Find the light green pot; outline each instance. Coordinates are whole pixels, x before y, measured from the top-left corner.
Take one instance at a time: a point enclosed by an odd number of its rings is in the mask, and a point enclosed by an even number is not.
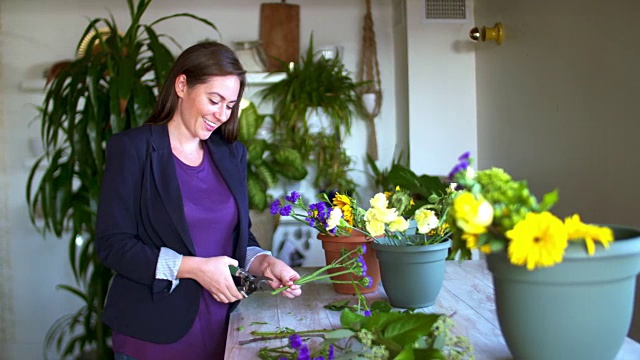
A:
[[[487,255],[488,266],[493,275],[497,315],[503,335],[514,358],[520,360],[564,360],[568,359],[593,360],[614,359],[619,351],[628,332],[632,316],[636,277],[640,270],[640,230],[619,226],[610,226],[614,231],[616,239],[608,250],[598,245],[594,256],[588,256],[583,243],[572,242],[567,249],[562,263],[552,267],[529,271],[523,267],[511,265],[503,252]]]
[[[419,308],[433,305],[442,287],[445,268],[445,260],[448,254],[448,250],[451,246],[451,239],[438,244],[419,246],[408,246],[386,245],[375,242],[371,245],[376,251],[380,266],[381,282],[392,306],[400,308]]]

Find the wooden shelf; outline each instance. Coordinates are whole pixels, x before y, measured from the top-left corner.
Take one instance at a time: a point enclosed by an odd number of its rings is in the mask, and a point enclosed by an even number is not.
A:
[[[285,78],[286,74],[283,72],[272,73],[264,72],[257,73],[251,72],[246,74],[247,80],[247,85],[251,86],[254,85],[262,85],[274,83],[279,81]],[[31,79],[20,82],[20,90],[24,92],[33,93],[44,93],[46,80],[44,79]]]

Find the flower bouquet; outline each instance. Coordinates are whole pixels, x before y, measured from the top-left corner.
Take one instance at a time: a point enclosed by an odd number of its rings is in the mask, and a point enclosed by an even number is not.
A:
[[[345,251],[349,252],[363,245],[371,243],[373,238],[364,228],[364,215],[366,211],[357,205],[357,201],[352,197],[337,193],[331,203],[325,193],[323,199],[314,203],[307,203],[298,192],[294,191],[285,197],[283,201],[276,199],[271,205],[270,211],[273,215],[288,216],[319,231],[317,238],[322,241],[322,245],[325,252],[325,259],[327,264],[332,264],[342,257]],[[358,277],[351,273],[345,272],[345,268],[335,266],[328,269],[335,291],[339,293],[350,294],[370,293],[376,290],[380,280],[379,264],[374,249],[368,247],[368,252],[361,254],[367,267],[367,275],[371,281],[365,287],[360,283],[362,276]],[[354,281],[359,284],[355,287],[351,284]]]
[[[540,203],[530,191],[527,182],[513,180],[510,175],[500,168],[493,168],[476,172],[470,167],[471,159],[468,152],[459,157],[459,162],[448,176],[463,189],[456,194],[450,214],[454,241],[453,252],[461,252],[463,258],[470,258],[470,250],[477,249],[486,254],[506,250],[508,259],[512,264],[525,267],[529,270],[541,267],[549,267],[562,262],[565,250],[570,242],[580,242],[584,244],[589,255],[594,255],[595,243],[600,243],[605,249],[614,240],[611,228],[583,223],[577,214],[562,220],[549,211],[558,199],[558,190],[553,191],[544,195]]]
[[[453,236],[453,256],[460,252],[460,259],[470,258],[471,250],[477,249],[486,256],[488,267],[493,276],[497,315],[503,335],[513,356],[518,359],[613,359],[619,350],[628,331],[633,309],[633,296],[636,276],[640,270],[640,230],[617,225],[604,226],[584,223],[577,214],[561,219],[549,211],[559,198],[557,189],[545,194],[540,201],[532,194],[525,180],[515,180],[501,168],[473,171],[469,153],[464,153],[450,174],[450,178],[457,183],[460,189],[455,196],[448,216]]]

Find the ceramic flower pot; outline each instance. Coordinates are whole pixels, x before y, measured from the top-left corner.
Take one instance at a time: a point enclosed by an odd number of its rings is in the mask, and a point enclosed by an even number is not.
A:
[[[636,281],[636,276],[640,271],[640,230],[619,226],[610,226],[614,232],[615,240],[607,250],[598,245],[594,256],[588,256],[582,243],[571,243],[566,251],[563,262],[552,267],[528,271],[523,267],[511,265],[504,253],[489,254],[487,258],[488,267],[493,275],[496,306],[499,323],[507,344],[514,358],[521,360],[536,359],[554,360],[567,359],[595,360],[614,359],[624,341],[631,322]]]
[[[373,242],[372,246],[375,250],[380,263],[381,279],[385,292],[389,298],[391,305],[401,308],[418,308],[430,306],[434,304],[443,284],[445,268],[445,261],[452,243],[450,239],[439,244],[409,246],[387,245]]]
[[[369,245],[373,242],[363,234],[355,232],[350,237],[330,236],[318,233],[317,238],[322,242],[322,246],[325,252],[325,258],[327,265],[341,257],[341,251],[343,248],[349,251],[355,249],[362,244],[367,244],[367,252],[363,255],[367,268],[367,276],[371,276],[372,282],[371,287],[364,287],[357,284],[359,292],[364,294],[376,291],[380,280],[380,272],[379,265],[375,250]],[[336,292],[344,294],[356,294],[353,284],[347,283],[332,283]],[[359,280],[362,278],[351,274],[343,274],[331,277],[332,280],[342,281]],[[344,268],[329,269],[330,275],[344,269]]]

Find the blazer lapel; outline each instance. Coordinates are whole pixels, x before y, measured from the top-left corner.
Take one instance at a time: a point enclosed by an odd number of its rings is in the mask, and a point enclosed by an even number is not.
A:
[[[243,180],[238,175],[243,173],[239,167],[241,162],[236,153],[231,150],[231,146],[222,140],[218,134],[213,133],[208,141],[205,142],[210,151],[210,155],[229,189],[235,200],[238,211],[238,218],[242,223],[242,212],[243,204],[248,201],[243,190],[246,186]]]
[[[150,126],[152,134],[152,143],[154,151],[151,154],[151,164],[154,180],[162,201],[180,235],[190,251],[195,255],[195,247],[189,233],[187,222],[184,213],[184,207],[178,180],[174,164],[173,154],[171,149],[167,126],[164,124]]]

